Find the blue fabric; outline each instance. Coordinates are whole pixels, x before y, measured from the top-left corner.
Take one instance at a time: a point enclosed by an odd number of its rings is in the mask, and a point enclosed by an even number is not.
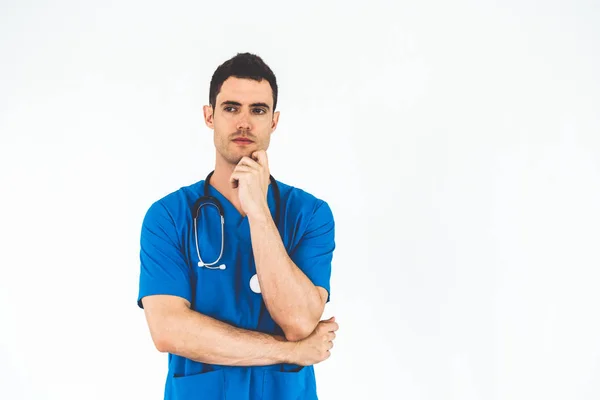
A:
[[[283,335],[281,328],[271,319],[261,295],[250,290],[249,281],[256,272],[251,244],[249,220],[240,214],[230,202],[211,185],[208,192],[223,204],[225,216],[225,245],[221,262],[227,265],[226,270],[198,268],[191,206],[203,193],[204,180],[169,194],[151,205],[143,220],[140,244],[140,274],[138,306],[143,308],[142,298],[149,295],[166,294],[178,296],[188,300],[194,310],[240,328],[272,334]],[[165,387],[165,399],[248,399],[313,400],[317,398],[314,370],[312,366],[305,367],[283,364],[255,367],[238,367],[214,365],[196,362],[177,355],[169,354],[168,374]],[[332,256],[335,247],[333,215],[327,203],[300,189],[278,182],[281,195],[281,216],[278,224],[283,243],[290,257],[315,285],[325,288],[329,294]],[[219,257],[221,241],[220,218],[216,208],[207,206],[202,208],[197,222],[200,254],[204,262],[211,263]],[[275,199],[270,185],[267,198],[271,213],[275,218]]]

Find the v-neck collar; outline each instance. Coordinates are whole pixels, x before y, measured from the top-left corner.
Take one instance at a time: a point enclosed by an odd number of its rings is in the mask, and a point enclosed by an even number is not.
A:
[[[227,198],[212,185],[208,184],[208,194],[214,197],[222,204],[223,208],[226,230],[228,225],[232,225],[236,231],[236,235],[240,241],[250,242],[251,238],[249,220],[247,215],[243,216]],[[267,201],[272,218],[275,219],[275,203],[274,194],[272,188],[272,184],[268,184]],[[205,180],[202,184],[206,184]]]

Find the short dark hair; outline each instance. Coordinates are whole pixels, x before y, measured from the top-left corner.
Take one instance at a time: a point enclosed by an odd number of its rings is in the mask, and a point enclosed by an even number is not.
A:
[[[268,65],[259,56],[249,53],[238,53],[237,55],[221,64],[215,71],[210,82],[209,97],[209,103],[214,109],[216,105],[216,98],[225,80],[232,76],[239,78],[251,79],[259,82],[266,78],[271,87],[273,96],[273,110],[274,112],[277,104],[278,89],[275,75]]]

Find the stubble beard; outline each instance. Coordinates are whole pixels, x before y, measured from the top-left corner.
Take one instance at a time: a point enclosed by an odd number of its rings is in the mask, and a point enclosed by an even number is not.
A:
[[[223,151],[219,151],[221,158],[230,165],[234,166],[238,165],[242,158],[246,156],[251,157],[253,150],[243,151],[242,153],[229,151],[228,146],[229,142],[225,143]]]

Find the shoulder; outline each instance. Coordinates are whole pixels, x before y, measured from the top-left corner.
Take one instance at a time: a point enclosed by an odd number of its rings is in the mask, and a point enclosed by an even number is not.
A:
[[[317,195],[300,188],[278,181],[277,181],[281,194],[281,200],[292,214],[299,215],[308,222],[322,221],[324,222],[329,221],[333,222],[333,213],[329,204],[326,200]]]
[[[199,181],[186,186],[181,187],[176,190],[172,191],[153,201],[147,209],[145,217],[146,221],[150,219],[159,218],[167,218],[171,220],[175,223],[183,218],[187,218],[190,214],[190,210],[193,203],[200,195],[202,191],[204,181]]]

